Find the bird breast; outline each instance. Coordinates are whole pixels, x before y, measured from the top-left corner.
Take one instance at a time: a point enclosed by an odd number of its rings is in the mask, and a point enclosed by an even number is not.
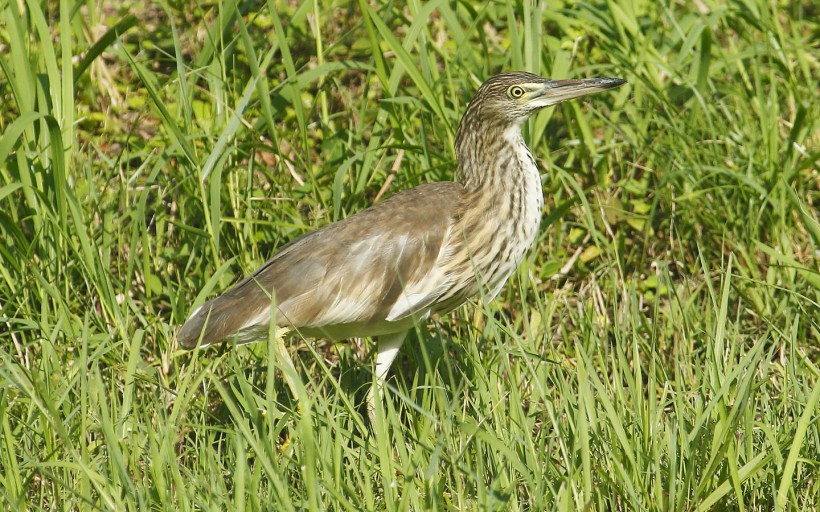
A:
[[[525,145],[518,125],[508,128],[495,142],[496,146],[489,153],[495,157],[481,168],[481,183],[465,194],[461,217],[452,231],[452,246],[458,246],[459,250],[454,251],[448,265],[452,269],[456,283],[454,289],[459,291],[458,295],[467,297],[478,294],[486,301],[495,297],[523,259],[535,240],[539,227],[543,201],[540,173],[534,159]],[[456,269],[469,269],[459,274]]]

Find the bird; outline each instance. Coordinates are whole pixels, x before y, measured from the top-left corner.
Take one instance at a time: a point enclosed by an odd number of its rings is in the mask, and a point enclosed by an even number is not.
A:
[[[427,183],[397,193],[364,210],[288,242],[263,265],[221,295],[196,308],[176,334],[179,345],[187,350],[233,340],[239,344],[268,339],[276,331],[278,357],[282,358],[289,386],[297,394],[296,373],[283,341],[286,332],[295,331],[299,336],[340,340],[356,337],[376,337],[377,347],[374,377],[375,390],[381,391],[391,365],[410,330],[434,314],[446,314],[478,295],[487,302],[495,297],[534,244],[539,228],[544,199],[539,168],[523,138],[521,126],[530,116],[547,107],[626,84],[622,78],[549,79],[525,72],[503,72],[484,81],[468,104],[457,129],[455,140],[456,167],[453,181]],[[368,398],[371,413],[374,399],[372,386]]]

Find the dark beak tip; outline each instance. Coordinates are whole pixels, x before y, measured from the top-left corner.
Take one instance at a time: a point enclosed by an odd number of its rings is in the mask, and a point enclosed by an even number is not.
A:
[[[619,78],[605,78],[603,85],[607,88],[612,88],[620,86],[629,82],[625,79]]]
[[[615,88],[627,83],[626,79],[610,77],[597,77],[593,78],[558,80],[545,80],[546,88],[554,90],[565,87],[572,89],[580,89],[589,88],[603,90]]]

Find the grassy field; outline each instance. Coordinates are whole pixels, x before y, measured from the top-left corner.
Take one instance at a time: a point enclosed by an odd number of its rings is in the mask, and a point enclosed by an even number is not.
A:
[[[156,3],[0,0],[0,508],[12,510],[755,510],[816,510],[820,499],[820,192],[818,108],[820,10],[815,2],[749,0],[678,2],[635,0],[528,2],[350,2]],[[495,302],[475,303],[416,328],[395,363],[386,401],[370,427],[361,407],[371,379],[373,341],[295,340],[291,345],[307,394],[298,404],[284,385],[271,341],[231,350],[180,351],[173,334],[192,308],[255,268],[286,241],[419,183],[452,179],[454,133],[466,103],[483,80],[501,70],[525,70],[554,78],[607,76],[627,78],[628,86],[541,113],[526,126],[526,139],[542,168],[546,205],[538,244]]]

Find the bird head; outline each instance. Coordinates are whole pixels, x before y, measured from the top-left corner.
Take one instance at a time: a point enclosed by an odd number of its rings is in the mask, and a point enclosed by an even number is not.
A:
[[[519,72],[512,72],[495,75],[483,83],[470,103],[467,114],[477,115],[484,122],[499,122],[503,124],[520,124],[538,110],[564,101],[599,92],[622,85],[627,81],[619,78],[598,78],[555,80],[540,77],[531,73]]]
[[[458,161],[457,180],[471,186],[483,183],[488,179],[487,169],[502,168],[509,162],[508,154],[501,151],[504,143],[525,146],[520,134],[520,126],[527,118],[539,110],[568,100],[610,89],[625,84],[626,80],[615,78],[599,78],[554,80],[523,72],[512,72],[495,75],[482,84],[469,104],[456,133],[455,148]]]

